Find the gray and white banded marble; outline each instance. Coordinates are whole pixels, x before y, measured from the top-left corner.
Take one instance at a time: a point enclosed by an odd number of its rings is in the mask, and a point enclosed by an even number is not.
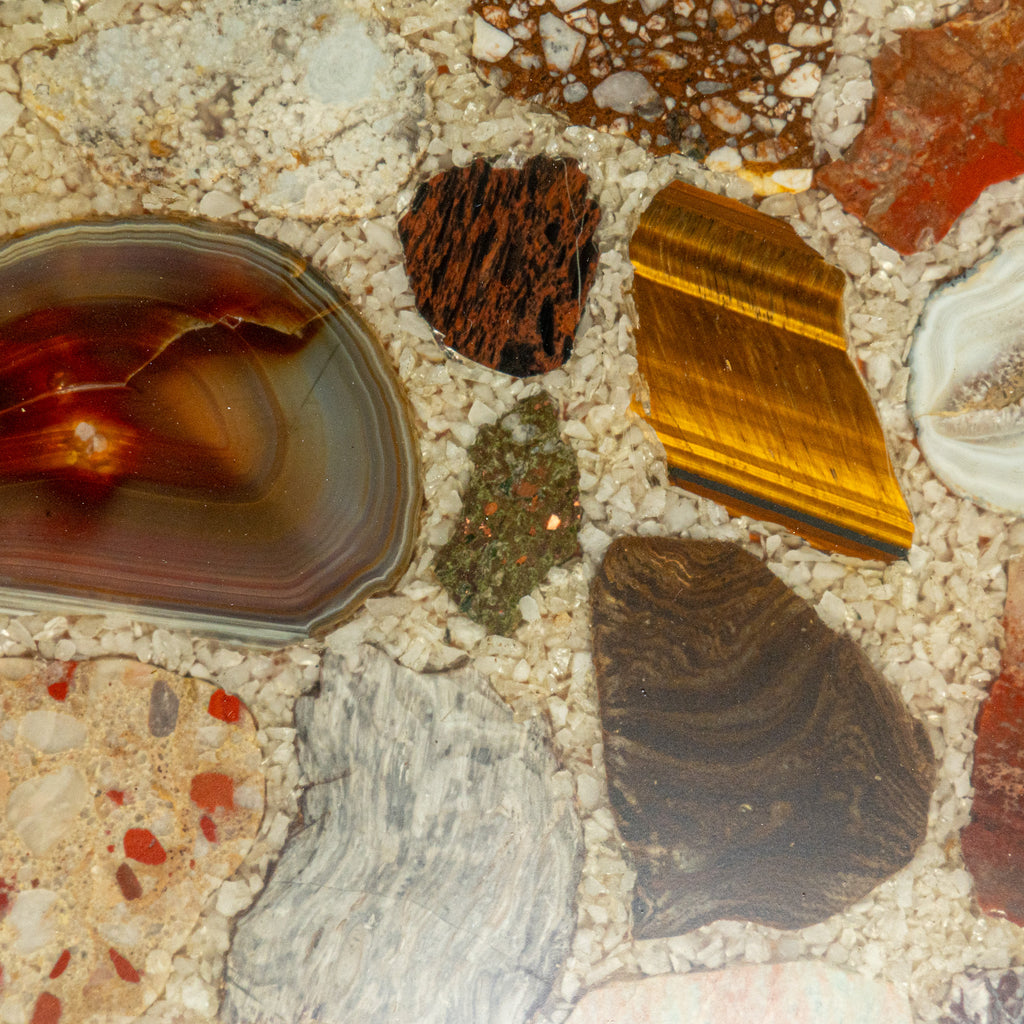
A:
[[[238,923],[229,957],[221,1019],[230,1024],[414,1024],[523,1024],[545,998],[571,942],[584,845],[569,778],[558,770],[543,721],[519,723],[479,675],[470,669],[434,674],[416,674],[366,646],[350,658],[326,656],[319,698],[301,698],[296,709],[302,766],[311,784],[303,798],[303,827],[289,842],[257,903]]]

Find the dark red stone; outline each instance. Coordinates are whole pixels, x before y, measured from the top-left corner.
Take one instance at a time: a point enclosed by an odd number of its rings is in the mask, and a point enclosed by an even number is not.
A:
[[[1004,614],[1005,635],[1001,676],[994,682],[978,716],[972,780],[974,795],[970,824],[960,832],[965,865],[974,878],[976,899],[983,912],[1003,917],[1024,926],[1024,564],[1018,556],[1010,561],[1008,590]]]
[[[904,30],[897,43],[885,47],[871,65],[877,95],[867,125],[846,155],[819,171],[815,182],[831,191],[847,210],[855,214],[888,245],[905,255],[923,249],[944,237],[957,217],[990,185],[1024,173],[1024,105],[1021,101],[1021,82],[1024,77],[1024,6],[1013,0],[977,0],[967,13],[931,30]]]
[[[192,801],[212,815],[219,806],[229,810],[233,809],[234,785],[233,780],[225,774],[213,772],[199,773],[193,778],[190,788],[190,796]]]
[[[561,366],[570,356],[578,323],[596,271],[598,253],[592,237],[601,214],[597,203],[587,195],[588,180],[574,160],[536,156],[519,169],[496,170],[480,158],[468,167],[446,171],[421,186],[399,226],[409,279],[421,314],[450,348],[475,361],[502,372],[522,377],[546,372]]]
[[[200,820],[200,828],[206,840],[211,843],[217,843],[217,838],[216,825],[209,816],[203,815]]]
[[[138,898],[142,895],[142,886],[136,874],[127,862],[122,862],[116,872],[115,877],[119,887],[126,901],[131,901]]]
[[[130,983],[139,983],[141,979],[139,973],[127,959],[111,947],[108,952],[112,962],[118,975],[121,979]]]
[[[34,1006],[30,1024],[58,1024],[62,1014],[62,1005],[60,999],[48,992],[43,992],[38,997]]]
[[[55,979],[61,975],[66,969],[70,961],[70,950],[64,949],[60,955],[51,971],[49,976],[51,980]]]

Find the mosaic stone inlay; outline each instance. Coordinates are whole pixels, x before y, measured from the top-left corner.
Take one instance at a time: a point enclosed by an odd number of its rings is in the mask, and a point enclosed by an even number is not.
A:
[[[909,861],[924,838],[935,767],[928,736],[853,642],[827,628],[808,605],[744,548],[724,542],[635,537],[614,540],[592,585],[594,649],[611,805],[637,869],[633,935],[649,939],[681,933],[722,917],[793,929],[817,922],[850,906]]]
[[[832,32],[840,10],[832,0],[813,0],[799,5],[775,0],[759,3],[738,0],[628,0],[584,5],[583,0],[474,0],[473,56],[483,77],[512,94],[564,112],[572,122],[625,134],[659,154],[679,151],[705,161],[709,168],[739,173],[761,193],[804,190],[812,184],[813,147],[810,131],[810,106],[831,56]]]
[[[0,660],[0,848],[0,1020],[104,1024],[133,1018],[159,995],[170,973],[172,955],[182,946],[210,893],[235,870],[252,844],[264,810],[264,783],[253,718],[238,698],[206,683],[132,661],[112,659],[93,662],[39,663],[20,658]]]
[[[534,156],[520,169],[496,169],[480,158],[468,167],[447,170],[421,185],[399,225],[408,275],[420,311],[446,346],[475,361],[505,373],[524,377],[560,367],[571,356],[576,332],[597,267],[597,249],[592,238],[600,216],[599,206],[588,194],[588,180],[575,160]]]

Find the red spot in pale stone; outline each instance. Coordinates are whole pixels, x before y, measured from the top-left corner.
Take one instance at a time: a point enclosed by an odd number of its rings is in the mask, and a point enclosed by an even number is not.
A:
[[[158,840],[149,830],[140,828],[132,828],[127,831],[124,838],[124,848],[126,856],[132,859],[148,865],[158,865],[166,861],[166,853]]]
[[[0,921],[4,918],[11,909],[11,901],[10,894],[15,893],[15,886],[11,883],[7,882],[5,878],[0,877]]]
[[[214,692],[209,701],[208,712],[211,716],[228,723],[239,722],[241,710],[241,701],[237,696],[229,694],[222,688]]]
[[[142,894],[142,888],[138,878],[130,866],[125,861],[118,868],[115,875],[116,880],[126,901],[130,901],[139,898]]]
[[[48,692],[52,698],[58,701],[65,701],[71,680],[77,666],[77,662],[72,661],[64,663],[61,676],[58,680],[48,686]]]
[[[216,825],[208,816],[205,815],[200,818],[200,826],[204,836],[209,843],[217,843]]]
[[[115,849],[115,845],[108,845],[107,847],[107,851],[111,853],[113,853]]]
[[[114,790],[113,789],[106,792],[106,796],[119,806],[123,806],[125,798],[124,791]]]
[[[230,777],[221,773],[210,772],[198,774],[193,778],[190,789],[190,795],[193,802],[211,814],[220,806],[228,810],[234,809],[233,798],[234,784]]]
[[[56,996],[44,991],[37,999],[33,1011],[30,1024],[58,1024],[62,1013],[62,1003]]]
[[[55,964],[49,975],[50,979],[55,979],[61,975],[66,969],[70,961],[71,955],[69,949],[64,949]]]
[[[123,980],[132,983],[139,983],[140,979],[140,975],[131,964],[128,960],[111,947],[108,953],[118,975]]]

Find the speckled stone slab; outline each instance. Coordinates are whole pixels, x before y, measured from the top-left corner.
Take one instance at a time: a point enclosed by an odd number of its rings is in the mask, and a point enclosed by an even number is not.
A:
[[[1007,918],[1019,925],[1024,925],[1024,735],[1024,560],[1019,555],[1009,561],[1007,596],[1004,611],[1004,641],[1001,670],[979,712],[971,782],[974,789],[970,823],[961,831],[961,845],[966,867],[975,880],[975,897],[983,912]]]
[[[263,813],[264,783],[253,718],[238,698],[208,684],[125,659],[44,664],[16,658],[0,660],[0,807],[5,808],[0,841],[0,1020],[38,1024],[120,1024],[134,1019],[161,993],[171,970],[171,957],[183,945],[209,895],[235,870],[251,846]]]
[[[205,0],[187,13],[175,12],[89,34],[66,46],[30,52],[18,63],[22,101],[69,143],[83,151],[108,179],[142,186],[158,182],[177,189],[201,176],[204,189],[224,180],[224,192],[205,200],[200,212],[217,218],[248,205],[266,214],[322,220],[340,216],[370,216],[407,181],[430,136],[424,121],[424,79],[433,68],[430,60],[380,23],[361,17],[353,0],[307,0],[297,5],[271,0]]]
[[[509,635],[522,620],[518,602],[545,578],[551,568],[577,555],[580,517],[578,464],[572,448],[560,439],[558,420],[553,400],[544,392],[521,401],[496,424],[482,428],[468,453],[475,467],[464,496],[461,522],[450,540],[438,554],[433,568],[460,610],[492,632]]]
[[[515,723],[511,713],[473,670],[418,675],[371,648],[361,647],[350,664],[336,655],[325,658],[319,698],[300,698],[296,710],[301,762],[312,784],[303,801],[303,826],[289,843],[258,902],[239,922],[229,956],[221,1020],[235,1024],[292,1024],[315,1020],[324,1024],[523,1024],[546,994],[569,947],[575,921],[574,899],[582,862],[582,840],[569,779],[558,770],[543,722]]]
[[[566,1024],[756,1024],[913,1024],[908,998],[890,985],[813,962],[766,965],[744,965],[711,972],[680,975],[663,975],[637,981],[613,984],[587,993],[570,1016]]]
[[[938,1024],[1024,1024],[1024,968],[1014,968],[1005,970],[972,971],[954,978],[950,990],[948,1000]]]
[[[642,939],[681,933],[721,917],[788,928],[803,927],[845,909],[909,861],[924,836],[935,767],[928,737],[854,643],[825,627],[811,608],[742,547],[723,542],[621,537],[613,542],[592,585],[594,648],[611,804],[638,871],[633,934]]]
[[[758,3],[733,0],[631,0],[583,5],[585,0],[475,0],[473,55],[482,76],[512,94],[565,113],[573,123],[625,134],[656,153],[679,152],[704,160],[709,168],[741,174],[763,194],[811,187],[814,151],[810,130],[812,100],[832,55],[831,39],[840,6],[832,0]]]
[[[574,160],[534,156],[520,169],[495,169],[480,158],[467,167],[448,170],[423,183],[399,225],[409,279],[419,311],[447,346],[475,361],[502,372],[523,377],[560,367],[570,356],[578,323],[597,268],[597,250],[592,238],[601,213],[597,203],[588,194],[588,180]]]

